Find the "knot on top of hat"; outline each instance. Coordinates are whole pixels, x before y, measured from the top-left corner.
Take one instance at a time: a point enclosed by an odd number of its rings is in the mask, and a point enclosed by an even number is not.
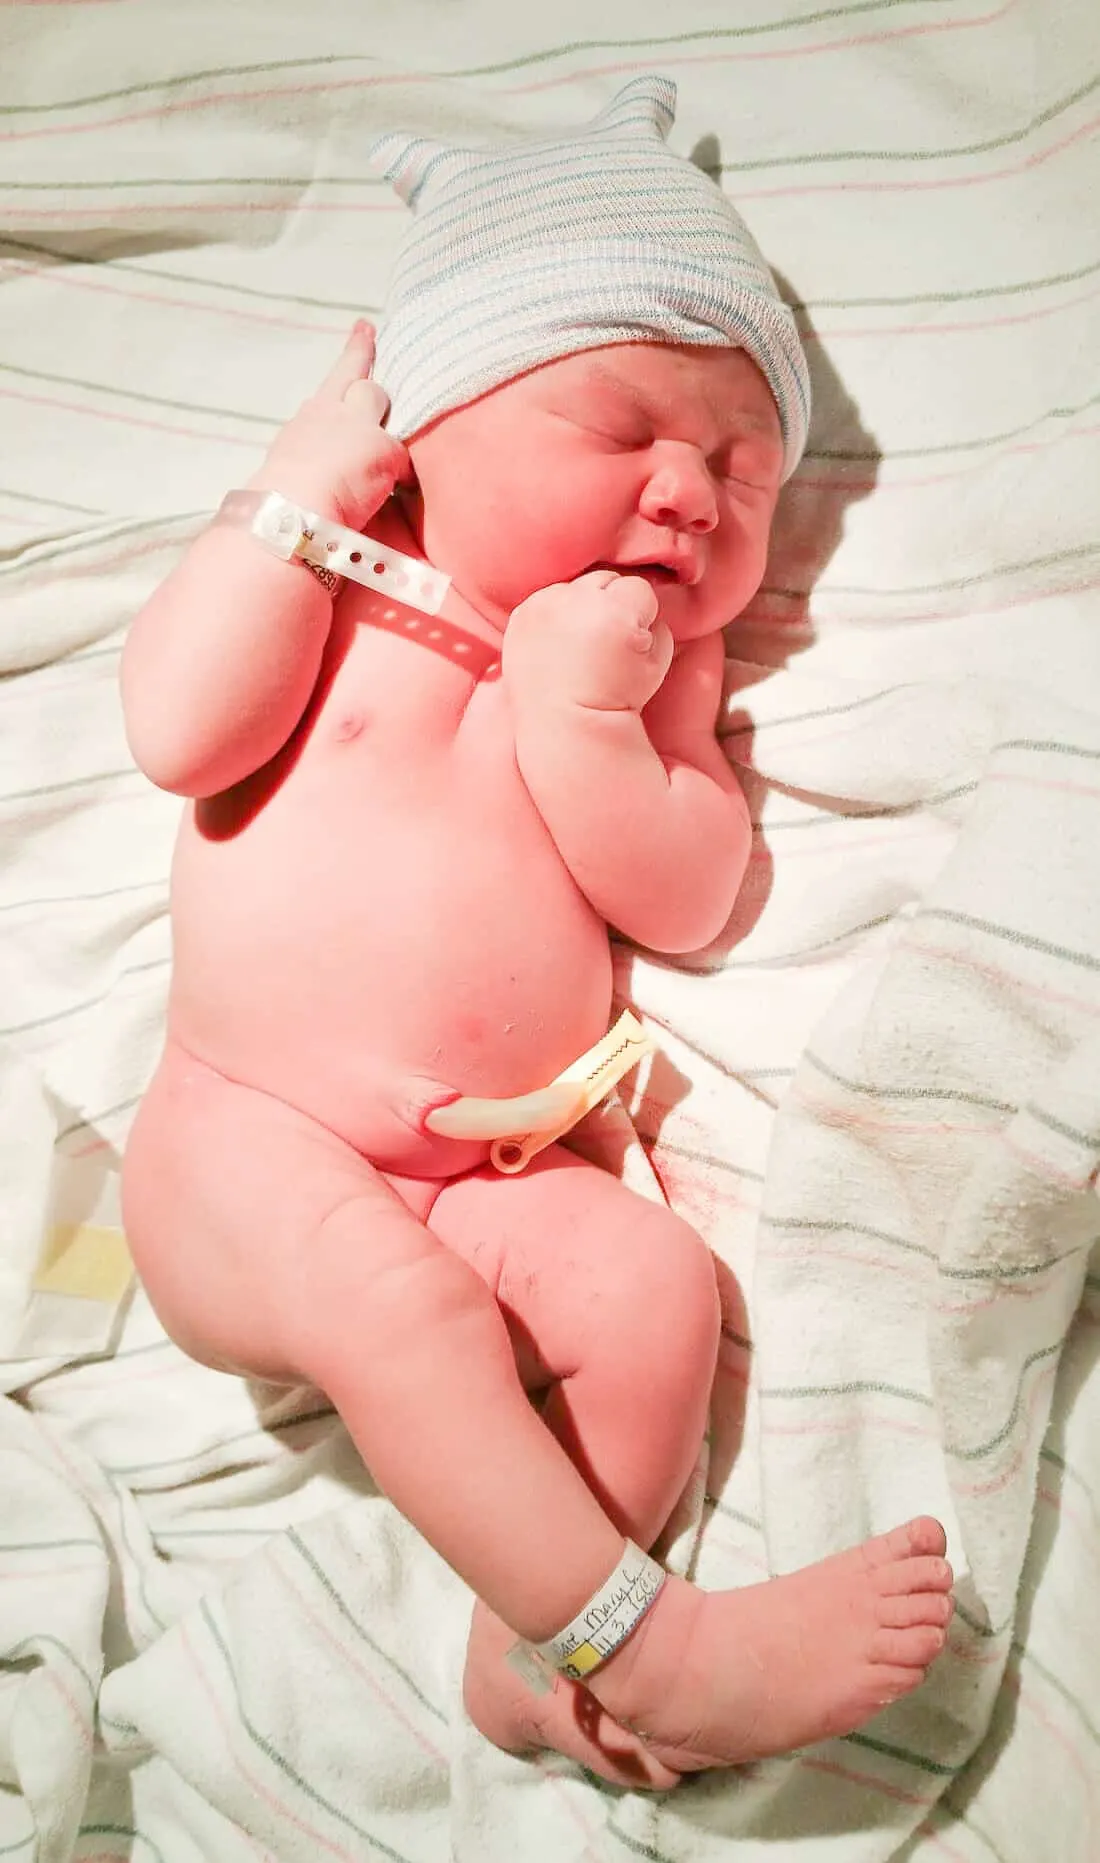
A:
[[[428,184],[438,186],[485,161],[489,152],[402,131],[393,131],[380,136],[371,146],[368,158],[372,167],[386,179],[409,207],[415,211]],[[675,118],[676,86],[671,80],[655,74],[643,74],[622,87],[588,125],[569,140],[593,136],[650,135],[655,141],[666,141]],[[507,150],[492,152],[497,160],[508,155]],[[525,155],[532,145],[524,145]]]
[[[391,184],[397,194],[414,210],[424,186],[435,176],[441,179],[461,172],[471,166],[479,152],[448,144],[438,140],[395,130],[376,139],[369,152],[369,163]]]
[[[655,74],[642,74],[623,86],[590,124],[590,131],[597,132],[605,128],[617,131],[651,131],[656,138],[666,141],[675,118],[677,87],[671,79]]]

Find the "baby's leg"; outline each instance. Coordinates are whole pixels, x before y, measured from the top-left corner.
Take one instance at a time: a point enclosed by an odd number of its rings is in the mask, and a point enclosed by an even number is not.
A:
[[[123,1170],[124,1215],[138,1270],[165,1325],[185,1350],[206,1363],[275,1380],[314,1383],[329,1394],[380,1487],[470,1586],[522,1635],[538,1640],[553,1633],[602,1582],[616,1561],[622,1539],[522,1391],[505,1320],[483,1279],[424,1227],[377,1171],[331,1133],[269,1095],[238,1085],[175,1049],[168,1051],[136,1119]],[[514,1498],[522,1488],[528,1504],[517,1513]]]
[[[511,1287],[511,1332],[481,1272],[430,1233],[376,1171],[330,1133],[268,1095],[234,1084],[177,1050],[169,1050],[134,1123],[123,1176],[124,1217],[139,1272],[167,1329],[190,1354],[214,1366],[287,1382],[310,1381],[330,1395],[380,1487],[502,1621],[527,1640],[540,1642],[568,1623],[616,1565],[623,1536],[524,1396],[511,1343],[528,1326],[522,1298],[553,1275],[563,1236],[553,1237],[532,1288]],[[837,1730],[838,1714],[849,1728],[920,1678],[907,1625],[936,1623],[913,1606],[950,1580],[942,1561],[913,1558],[907,1584],[900,1552],[881,1562],[871,1545],[854,1571],[838,1561],[751,1592],[705,1595],[672,1578],[634,1636],[596,1675],[592,1691],[620,1720],[629,1715],[652,1735],[648,1782],[661,1783],[658,1762],[667,1749],[677,1768],[740,1759]],[[545,1370],[564,1381],[582,1369],[567,1353]],[[868,1617],[887,1640],[887,1654],[868,1646]],[[866,1611],[870,1596],[886,1598],[895,1616]],[[583,1452],[583,1421],[562,1396]],[[609,1495],[616,1489],[613,1473],[598,1472]],[[777,1702],[768,1663],[784,1684]]]
[[[621,1531],[645,1546],[655,1539],[691,1470],[704,1424],[718,1337],[717,1297],[708,1254],[694,1233],[668,1211],[637,1197],[609,1176],[554,1147],[516,1179],[479,1172],[444,1188],[429,1219],[437,1233],[486,1277],[532,1367],[531,1382],[550,1384],[543,1414]],[[951,1607],[943,1534],[935,1522],[919,1521],[798,1573],[741,1591],[707,1594],[672,1578],[633,1636],[590,1680],[591,1693],[624,1725],[651,1730],[648,1755],[680,1770],[753,1759],[853,1729],[916,1685],[943,1644]],[[484,1732],[514,1751],[541,1738],[615,1778],[623,1775],[582,1750],[593,1728],[581,1705],[585,1691],[558,1681],[552,1698],[536,1701],[501,1664],[511,1634],[483,1612],[475,1618],[467,1676],[467,1704]]]
[[[482,1274],[504,1312],[526,1386],[541,1395],[541,1413],[623,1535],[647,1547],[658,1537],[694,1467],[706,1422],[718,1342],[719,1305],[712,1259],[698,1236],[665,1207],[626,1190],[616,1179],[556,1145],[545,1152],[519,1177],[502,1177],[487,1168],[443,1187],[428,1217],[434,1232]],[[490,1740],[512,1752],[550,1745],[620,1785],[669,1786],[675,1779],[607,1715],[589,1692],[559,1677],[551,1695],[535,1695],[503,1660],[516,1635],[480,1603],[472,1626],[464,1690],[470,1716]],[[501,1560],[513,1557],[504,1543]]]
[[[482,1275],[506,1318],[528,1389],[544,1392],[540,1412],[620,1531],[646,1547],[657,1538],[695,1465],[706,1423],[719,1339],[720,1311],[713,1260],[697,1233],[667,1208],[624,1187],[616,1178],[557,1145],[548,1148],[518,1177],[501,1176],[488,1167],[443,1185],[427,1219],[434,1233]]]

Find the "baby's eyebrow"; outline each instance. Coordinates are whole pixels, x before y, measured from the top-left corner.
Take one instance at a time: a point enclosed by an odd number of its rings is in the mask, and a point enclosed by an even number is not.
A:
[[[619,394],[638,411],[667,418],[675,411],[675,400],[670,396],[655,397],[626,380],[612,368],[593,357],[588,360],[585,372],[586,384],[607,388]],[[777,423],[742,405],[720,410],[718,417],[719,423],[725,431],[738,438],[775,438]]]
[[[649,409],[651,400],[640,390],[627,381],[615,371],[593,358],[587,360],[584,372],[584,385],[602,387],[617,393],[639,409]]]

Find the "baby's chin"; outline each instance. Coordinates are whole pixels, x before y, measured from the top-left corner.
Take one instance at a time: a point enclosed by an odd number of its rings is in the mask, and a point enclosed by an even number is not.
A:
[[[708,589],[704,583],[692,586],[676,584],[661,586],[656,581],[652,585],[658,597],[660,618],[669,629],[675,641],[682,642],[698,639],[719,631],[734,617],[734,611],[717,590]]]

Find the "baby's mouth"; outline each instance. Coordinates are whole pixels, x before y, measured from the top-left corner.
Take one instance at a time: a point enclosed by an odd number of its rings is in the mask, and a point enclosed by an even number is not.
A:
[[[598,562],[591,565],[590,570],[607,570],[619,575],[640,577],[656,585],[665,586],[679,584],[682,579],[677,570],[664,563],[654,561],[628,564],[619,564],[608,562]]]

